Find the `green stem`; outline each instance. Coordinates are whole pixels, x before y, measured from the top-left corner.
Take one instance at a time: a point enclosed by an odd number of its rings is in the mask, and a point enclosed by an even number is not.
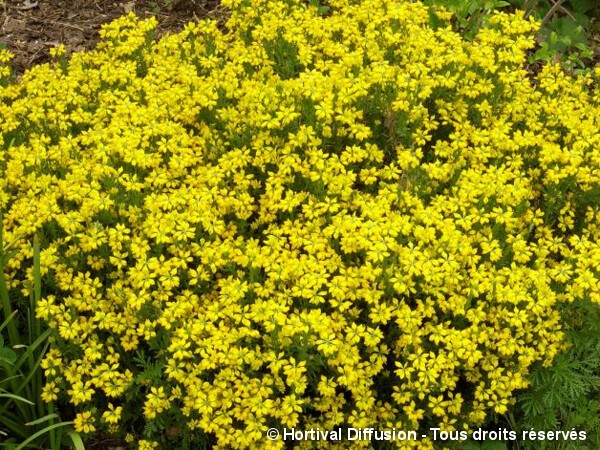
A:
[[[0,209],[0,299],[2,310],[4,317],[9,317],[13,312],[10,302],[4,271],[4,266],[6,258],[4,252],[3,229],[3,214]],[[15,321],[11,320],[7,325],[9,339],[11,346],[20,345],[21,341]]]

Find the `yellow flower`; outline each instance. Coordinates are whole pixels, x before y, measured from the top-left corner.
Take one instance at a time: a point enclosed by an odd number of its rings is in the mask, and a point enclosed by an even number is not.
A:
[[[53,382],[47,382],[43,387],[41,397],[44,402],[49,403],[58,400],[58,395],[57,395],[60,391],[59,386],[58,388],[57,383]]]
[[[75,431],[82,433],[93,433],[96,429],[94,425],[95,420],[90,411],[86,411],[77,414],[74,420],[74,425]]]
[[[91,386],[90,382],[77,381],[73,384],[71,389],[67,391],[71,398],[71,402],[76,405],[90,401],[95,391]]]
[[[121,417],[122,410],[122,406],[114,407],[113,403],[108,403],[108,410],[102,414],[102,419],[108,424],[117,424]]]
[[[142,440],[141,439],[138,443],[138,449],[141,450],[152,450],[158,447],[159,443],[154,441]]]
[[[153,419],[159,414],[166,410],[170,405],[171,403],[167,397],[163,385],[157,388],[152,386],[150,393],[146,395],[146,400],[144,404],[144,416],[149,419]]]
[[[50,65],[35,67],[17,82],[0,87],[0,206],[3,210],[3,236],[11,254],[4,267],[8,288],[27,298],[34,288],[32,234],[42,235],[41,274],[51,282],[52,295],[43,295],[35,313],[56,335],[41,365],[48,380],[42,394],[46,402],[66,393],[71,403],[90,410],[77,416],[77,429],[92,431],[96,407],[107,430],[130,430],[129,443],[165,411],[184,426],[214,435],[217,448],[256,448],[264,446],[264,430],[271,418],[291,426],[331,429],[340,423],[368,426],[396,423],[398,414],[406,417],[397,427],[419,429],[427,420],[449,429],[480,424],[492,410],[502,414],[534,362],[549,363],[564,346],[559,309],[580,296],[597,302],[599,217],[594,205],[579,205],[600,180],[597,159],[599,97],[553,64],[545,65],[533,84],[523,69],[536,25],[519,14],[494,14],[473,40],[465,40],[450,27],[448,11],[435,8],[443,26],[430,28],[430,9],[417,2],[366,0],[359,7],[348,0],[331,0],[329,14],[320,16],[302,2],[223,0],[231,12],[225,33],[211,19],[187,26],[182,33],[151,42],[148,37],[157,22],[128,15],[104,27],[97,50],[73,54],[66,70]],[[118,404],[136,392],[143,392],[143,421],[132,420]],[[137,349],[149,359],[152,385],[129,356]],[[473,389],[464,397],[454,394],[462,376]],[[381,376],[388,379],[385,405],[378,401]],[[0,49],[0,74],[11,55]],[[431,440],[421,440],[414,448],[434,448]],[[144,439],[139,448],[154,448],[159,444]]]

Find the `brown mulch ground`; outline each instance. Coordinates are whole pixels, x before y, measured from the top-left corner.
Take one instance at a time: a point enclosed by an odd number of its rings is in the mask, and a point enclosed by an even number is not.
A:
[[[18,76],[34,65],[49,61],[49,49],[63,43],[66,47],[68,56],[75,51],[87,50],[93,48],[98,40],[98,33],[101,25],[131,11],[135,12],[141,18],[155,16],[158,20],[157,34],[180,31],[187,22],[196,21],[205,17],[211,17],[222,20],[225,16],[224,8],[219,6],[220,0],[0,0],[0,48],[7,47],[15,56],[11,64]],[[593,60],[589,62],[590,67],[600,62],[600,33],[590,38],[590,46],[596,51]]]
[[[186,23],[206,17],[220,17],[223,13],[217,0],[0,0],[0,48],[5,47],[15,55],[12,64],[17,74],[21,74],[27,69],[34,65],[49,61],[49,50],[62,43],[66,46],[67,54],[74,52],[93,48],[98,40],[100,26],[132,10],[141,18],[155,16],[159,22],[157,34],[180,31]]]

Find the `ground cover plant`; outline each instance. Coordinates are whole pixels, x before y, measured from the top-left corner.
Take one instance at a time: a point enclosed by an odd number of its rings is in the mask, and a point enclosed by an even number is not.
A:
[[[46,404],[40,400],[44,380],[41,362],[50,344],[48,338],[51,332],[47,327],[43,327],[35,313],[37,300],[41,297],[40,254],[39,238],[34,237],[33,250],[33,288],[30,292],[30,304],[18,308],[11,304],[10,295],[4,277],[4,267],[11,255],[10,245],[4,246],[2,221],[0,215],[0,308],[3,320],[0,324],[0,447],[7,449],[31,448],[34,443],[50,450],[59,450],[68,438],[78,450],[84,449],[81,437],[69,427],[73,423],[61,421],[53,403]]]
[[[442,6],[454,12],[453,27],[468,39],[474,36],[479,28],[484,25],[495,10],[503,9],[508,11],[518,9],[524,11],[525,15],[533,17],[540,22],[540,28],[536,35],[537,45],[531,50],[529,61],[532,66],[537,62],[559,61],[566,71],[580,74],[592,69],[598,59],[598,33],[600,29],[600,4],[593,0],[482,0],[427,0],[423,3],[433,6]]]
[[[291,1],[222,2],[233,11],[223,32],[211,20],[189,25],[182,33],[153,42],[154,21],[127,16],[104,28],[98,49],[66,59],[58,48],[54,64],[34,67],[18,83],[4,84],[0,91],[0,207],[3,213],[4,247],[12,249],[4,273],[14,309],[23,307],[39,283],[37,317],[52,330],[51,345],[42,363],[46,378],[43,399],[73,407],[75,431],[87,435],[98,432],[124,437],[134,448],[285,448],[284,442],[264,439],[268,427],[333,429],[338,426],[393,428],[426,432],[433,427],[457,431],[482,425],[490,414],[505,414],[532,367],[548,366],[565,347],[561,310],[574,302],[596,308],[600,298],[598,282],[600,198],[598,69],[577,78],[566,76],[558,64],[546,64],[532,83],[524,66],[538,25],[519,14],[494,13],[470,42],[450,29],[450,14],[408,1],[331,1],[325,14],[320,6]],[[434,448],[432,439],[397,443],[399,448]],[[39,282],[35,281],[33,236],[39,236]],[[326,448],[346,448],[348,443],[319,443]],[[371,444],[352,442],[353,449]]]
[[[530,377],[532,383],[528,389],[518,394],[516,403],[508,414],[508,424],[512,429],[523,431],[533,429],[539,430],[582,429],[586,431],[587,440],[576,442],[541,442],[529,441],[517,442],[516,449],[548,450],[592,450],[600,447],[600,334],[597,327],[600,322],[600,310],[588,303],[578,301],[564,308],[562,320],[570,348],[557,356],[550,367],[533,367]],[[500,426],[506,424],[499,421]]]

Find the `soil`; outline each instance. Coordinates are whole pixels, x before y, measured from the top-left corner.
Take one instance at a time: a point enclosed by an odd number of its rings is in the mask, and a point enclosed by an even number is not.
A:
[[[11,64],[18,76],[30,67],[49,61],[49,50],[62,43],[66,46],[68,56],[73,52],[92,49],[99,39],[100,26],[132,10],[141,18],[155,16],[159,23],[157,30],[159,36],[167,32],[175,33],[181,30],[186,23],[207,17],[224,18],[224,10],[219,5],[219,0],[21,0],[0,0],[0,48],[6,47],[15,56]]]
[[[223,21],[227,14],[217,0],[0,0],[0,49],[6,46],[15,56],[11,65],[18,76],[32,66],[49,61],[49,50],[62,43],[66,46],[68,56],[73,52],[92,49],[99,39],[98,33],[102,24],[109,22],[126,13],[133,11],[141,18],[155,16],[159,23],[157,30],[158,37],[167,32],[175,33],[181,30],[186,23],[208,17]],[[587,62],[590,67],[600,62],[600,32],[590,38],[590,45],[594,50],[594,57]],[[535,73],[535,68],[530,68]]]

